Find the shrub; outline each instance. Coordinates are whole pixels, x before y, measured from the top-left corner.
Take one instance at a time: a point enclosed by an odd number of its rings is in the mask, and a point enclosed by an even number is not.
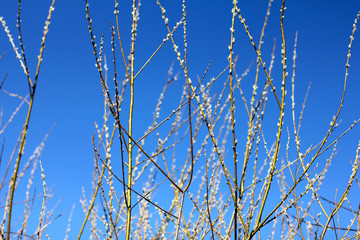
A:
[[[332,186],[324,186],[324,179],[337,152],[337,144],[347,132],[358,124],[358,119],[339,135],[335,130],[339,127],[349,73],[351,51],[360,13],[356,16],[348,47],[345,69],[344,86],[337,110],[321,140],[304,147],[301,141],[300,132],[308,91],[300,112],[295,107],[295,75],[297,55],[297,33],[295,37],[291,64],[289,61],[289,46],[284,28],[285,0],[282,1],[279,24],[281,32],[280,64],[276,64],[275,57],[277,50],[275,42],[269,64],[264,62],[263,40],[273,1],[269,1],[265,19],[258,44],[252,36],[254,30],[249,28],[235,0],[230,16],[231,22],[228,51],[228,65],[212,77],[208,76],[212,68],[211,61],[201,76],[194,80],[188,57],[189,53],[187,27],[187,8],[183,0],[181,19],[174,24],[170,24],[169,16],[159,0],[157,4],[167,32],[159,46],[147,60],[137,65],[136,45],[140,11],[140,2],[132,1],[131,24],[131,41],[126,44],[122,32],[122,23],[119,19],[119,4],[115,1],[114,16],[115,24],[110,26],[110,42],[102,35],[99,41],[96,37],[91,5],[86,1],[86,16],[94,59],[104,99],[103,124],[97,125],[92,140],[94,155],[94,170],[90,198],[84,189],[80,202],[85,215],[78,233],[78,240],[87,228],[92,239],[258,239],[263,238],[274,239],[277,231],[280,239],[325,239],[331,232],[341,239],[359,238],[359,199],[349,197],[350,190],[357,181],[357,173],[360,163],[359,157],[360,143],[354,153],[349,180],[333,199],[327,199],[321,190]],[[33,155],[24,163],[23,156],[33,104],[46,38],[55,1],[51,5],[45,25],[35,76],[30,75],[22,37],[21,18],[21,1],[19,1],[17,22],[20,53],[2,17],[0,20],[27,78],[29,89],[29,97],[24,97],[2,90],[4,94],[21,99],[21,103],[1,129],[1,135],[23,104],[27,104],[28,110],[21,136],[15,146],[2,179],[0,190],[8,189],[2,193],[3,217],[0,234],[3,239],[22,238],[30,239],[46,237],[45,230],[57,217],[53,218],[53,210],[46,210],[49,194],[40,157],[44,142],[35,150]],[[136,100],[147,101],[137,94],[138,82],[145,70],[152,67],[152,63],[158,54],[171,45],[176,60],[170,66],[166,82],[154,107],[152,122],[144,134],[140,134],[141,121],[135,111],[146,112]],[[238,72],[235,39],[236,28],[242,28],[256,59],[240,76]],[[42,193],[38,196],[30,197],[35,170],[39,165],[41,170]],[[25,191],[24,210],[15,209],[14,192]],[[37,198],[42,199],[39,217],[31,216],[31,206]],[[29,234],[28,222],[37,220],[35,234]],[[19,185],[26,171],[28,178],[27,188],[22,189]],[[23,216],[20,224],[13,224],[13,214]],[[252,89],[242,82],[253,77]],[[8,170],[15,157],[15,165],[11,178]],[[175,92],[171,88],[178,85],[181,80],[185,84]],[[149,89],[146,93],[153,95],[154,91]],[[344,226],[345,221],[350,221],[350,225]],[[255,73],[249,75],[252,68]],[[130,49],[127,56],[126,47]]]

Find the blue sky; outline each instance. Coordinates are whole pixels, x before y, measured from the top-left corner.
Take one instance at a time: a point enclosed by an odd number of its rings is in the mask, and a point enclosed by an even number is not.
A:
[[[59,213],[76,205],[71,237],[77,234],[83,216],[79,201],[82,186],[90,193],[94,157],[91,138],[95,131],[94,122],[101,124],[103,111],[103,100],[100,83],[96,69],[85,16],[85,2],[64,0],[56,3],[44,54],[24,158],[28,158],[50,129],[56,124],[47,141],[41,157],[45,171],[48,186],[53,186],[54,195],[53,204],[58,199],[62,199],[57,211]],[[296,30],[298,35],[296,82],[296,105],[298,113],[310,81],[311,86],[302,127],[302,143],[306,146],[316,143],[325,135],[333,114],[338,108],[342,91],[347,50],[353,22],[360,7],[358,1],[304,1],[288,1],[285,16],[285,28],[287,43],[288,67],[292,65],[292,53]],[[188,1],[187,6],[188,48],[189,68],[191,79],[196,79],[196,75],[202,75],[210,59],[212,63],[208,76],[214,77],[227,65],[227,61],[231,19],[231,1]],[[152,112],[165,81],[171,62],[177,58],[168,42],[139,77],[136,89],[135,115],[139,121],[134,121],[137,128],[136,134],[140,137],[152,120]],[[167,33],[156,1],[142,1],[137,39],[136,59],[138,69],[159,45]],[[34,75],[44,23],[51,1],[25,1],[22,5],[22,24],[24,41],[30,72]],[[340,116],[343,122],[335,134],[337,136],[360,116],[358,108],[360,101],[360,54],[359,33],[356,33],[350,63],[350,76],[343,110]],[[3,86],[4,90],[26,96],[27,86],[26,79],[2,28],[0,32],[0,54],[6,53],[0,61],[0,80],[8,71],[9,75]],[[354,159],[356,147],[360,137],[360,130],[357,126],[338,146],[338,154],[326,178],[327,184],[340,187],[347,182],[350,171],[348,159]],[[97,41],[105,33],[105,51],[110,58],[110,22],[115,23],[113,12],[113,1],[89,1]],[[281,1],[275,0],[273,6],[264,40],[263,55],[265,61],[269,63],[274,39],[277,38],[274,77],[280,79],[280,31],[279,22]],[[267,1],[240,1],[239,5],[255,40],[259,38],[267,6]],[[237,73],[242,73],[256,56],[241,25],[237,22],[235,35],[236,39],[235,54],[239,56]],[[1,137],[0,144],[6,136],[4,159],[8,160],[26,114],[25,107],[20,112]],[[131,23],[131,4],[120,2],[119,5],[122,36],[124,40],[125,50],[129,50]],[[4,17],[13,35],[17,36],[16,21],[17,1],[0,1],[0,16]],[[0,105],[3,109],[3,123],[9,117],[20,102],[0,91]],[[167,11],[170,25],[174,25],[181,17],[181,2],[162,2]],[[182,75],[179,81],[172,85],[167,99],[170,110],[177,102],[170,97],[179,93],[184,80]],[[65,231],[68,212],[55,223],[61,236]],[[244,82],[244,88],[251,90],[253,77]],[[255,68],[250,70],[250,76],[254,76]],[[176,62],[175,72],[181,71]]]

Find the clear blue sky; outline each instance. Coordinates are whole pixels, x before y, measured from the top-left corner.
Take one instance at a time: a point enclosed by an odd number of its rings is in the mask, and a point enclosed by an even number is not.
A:
[[[82,185],[90,193],[93,167],[93,150],[90,137],[95,133],[94,122],[102,124],[103,100],[100,83],[96,69],[85,16],[85,1],[60,0],[56,3],[44,54],[24,158],[27,159],[55,122],[55,127],[47,141],[41,157],[45,171],[47,184],[53,188],[54,195],[51,204],[56,203],[57,199],[63,199],[57,208],[58,214],[76,204],[70,240],[77,234],[83,215],[79,201]],[[287,40],[288,66],[290,70],[295,34],[298,30],[296,89],[297,112],[298,112],[310,81],[311,86],[302,128],[302,142],[305,147],[318,142],[326,132],[332,117],[338,107],[342,91],[347,50],[353,22],[360,7],[359,2],[354,0],[340,1],[288,1],[285,16],[285,28]],[[197,75],[201,76],[210,60],[212,64],[209,77],[216,76],[227,64],[232,1],[191,1],[187,3],[187,16],[190,77],[195,80]],[[152,121],[152,112],[166,79],[169,66],[176,57],[168,42],[137,80],[136,91],[135,116],[142,121],[135,121],[139,137]],[[159,8],[154,1],[142,1],[137,39],[136,61],[138,69],[158,46],[166,35],[166,31]],[[51,1],[24,1],[22,5],[22,24],[24,41],[30,72],[34,74],[44,24]],[[344,121],[334,135],[338,135],[360,116],[359,106],[360,102],[360,37],[357,31],[352,51],[350,74],[344,108],[340,117]],[[3,88],[7,91],[27,96],[27,80],[1,26],[0,37],[0,54],[6,53],[0,61],[0,80],[9,72]],[[354,160],[356,147],[360,137],[360,130],[357,126],[338,146],[339,153],[333,163],[326,179],[328,185],[341,187],[347,182],[350,171],[348,159]],[[113,11],[113,1],[90,1],[90,9],[98,42],[101,34],[105,34],[105,50],[110,64],[110,23],[116,23]],[[275,0],[264,39],[263,56],[266,62],[270,62],[273,40],[277,38],[276,67],[274,78],[280,80],[280,32],[279,21],[281,1]],[[259,39],[268,1],[240,1],[239,5],[255,40]],[[242,26],[238,22],[236,28],[236,45],[235,54],[239,56],[238,73],[242,73],[256,57]],[[24,106],[1,137],[0,144],[6,136],[5,151],[0,171],[3,175],[5,163],[10,155],[26,114]],[[17,36],[16,21],[17,1],[0,1],[0,16],[4,17],[13,36]],[[119,9],[125,50],[129,49],[131,14],[131,7],[129,3],[119,2]],[[3,124],[19,104],[18,100],[0,92],[0,105],[3,109]],[[181,18],[181,1],[162,2],[166,9],[171,27]],[[55,222],[56,234],[50,239],[63,239],[68,213]],[[185,79],[182,75],[179,81],[170,88],[173,93],[179,92]],[[243,86],[250,91],[254,79],[249,76]],[[328,196],[333,199],[334,193],[332,189]],[[176,64],[175,72],[181,70]],[[250,76],[256,71],[253,66]],[[168,94],[167,101],[173,101]],[[41,192],[41,184],[36,190]],[[353,197],[360,197],[359,193]]]

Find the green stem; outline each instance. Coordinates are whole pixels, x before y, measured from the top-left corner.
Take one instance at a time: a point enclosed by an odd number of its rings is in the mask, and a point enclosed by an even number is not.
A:
[[[7,233],[7,238],[5,239],[9,240],[10,239],[11,219],[12,215],[13,197],[14,199],[15,186],[18,174],[21,157],[22,157],[26,139],[31,113],[34,99],[34,95],[35,89],[33,89],[33,93],[30,100],[28,111],[24,127],[22,136],[19,150],[18,155],[15,166],[14,173],[13,173],[10,185],[10,197],[8,205],[9,209],[8,212]]]

